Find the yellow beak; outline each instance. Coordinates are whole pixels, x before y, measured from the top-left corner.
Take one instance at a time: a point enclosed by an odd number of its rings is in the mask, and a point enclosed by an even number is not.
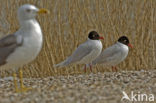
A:
[[[50,12],[46,9],[42,8],[43,9],[38,9],[40,10],[36,13],[41,14],[46,14]]]

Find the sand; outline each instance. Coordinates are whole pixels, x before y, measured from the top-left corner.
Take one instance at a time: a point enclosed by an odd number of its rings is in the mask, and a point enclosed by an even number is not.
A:
[[[124,91],[130,96],[132,91],[136,94],[140,95],[144,93],[148,96],[152,93],[155,97],[156,95],[156,70],[152,70],[148,71],[140,70],[142,71],[133,71],[111,72],[100,73],[92,74],[94,73],[81,75],[63,76],[59,76],[43,78],[24,78],[24,84],[29,87],[32,87],[32,90],[24,93],[15,93],[13,84],[12,79],[0,79],[0,103],[132,103],[131,101],[127,100],[120,101],[123,95],[122,91],[123,92]],[[140,102],[143,103],[153,103],[148,101],[147,101],[145,102]],[[156,103],[156,98],[155,101]]]

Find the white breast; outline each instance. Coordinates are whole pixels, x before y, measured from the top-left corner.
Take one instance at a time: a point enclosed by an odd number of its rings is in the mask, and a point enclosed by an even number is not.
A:
[[[120,63],[121,62],[127,57],[129,49],[127,48],[129,47],[121,43],[117,43],[117,45],[120,50],[116,55],[115,54],[113,58],[112,56],[112,60],[109,61],[111,62],[107,63],[112,66],[114,66]]]
[[[18,29],[20,30],[16,32],[16,35],[22,35],[24,40],[23,41],[23,45],[17,48],[7,59],[7,65],[19,67],[20,66],[28,63],[35,59],[36,57],[39,53],[41,49],[42,45],[42,32],[40,27],[38,23],[33,23],[33,25],[29,25],[24,28]]]
[[[125,45],[120,43],[121,47],[120,45],[121,51],[121,59],[118,61],[121,62],[122,61],[127,57],[129,49],[128,46]]]
[[[88,43],[88,47],[93,48],[91,49],[93,50],[78,63],[85,64],[83,63],[87,64],[90,63],[96,58],[99,56],[102,50],[102,44],[100,40],[90,40]]]

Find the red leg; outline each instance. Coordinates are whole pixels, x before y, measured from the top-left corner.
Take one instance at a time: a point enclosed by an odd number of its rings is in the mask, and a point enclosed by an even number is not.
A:
[[[114,71],[114,67],[112,65],[112,73]]]
[[[118,71],[116,67],[114,66],[112,66],[112,71],[118,72],[116,71]]]
[[[92,65],[90,63],[90,70],[92,73]]]
[[[84,67],[84,71],[86,74],[86,63]]]
[[[118,71],[116,67],[114,67],[116,73]]]

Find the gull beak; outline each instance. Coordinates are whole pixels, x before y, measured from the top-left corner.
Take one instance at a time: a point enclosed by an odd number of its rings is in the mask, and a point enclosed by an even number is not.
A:
[[[104,37],[99,37],[99,39],[104,39]]]
[[[36,13],[41,14],[48,14],[50,12],[46,9],[42,8],[43,9],[38,9],[40,10]]]
[[[128,46],[132,48],[133,48],[133,46],[129,43]]]

